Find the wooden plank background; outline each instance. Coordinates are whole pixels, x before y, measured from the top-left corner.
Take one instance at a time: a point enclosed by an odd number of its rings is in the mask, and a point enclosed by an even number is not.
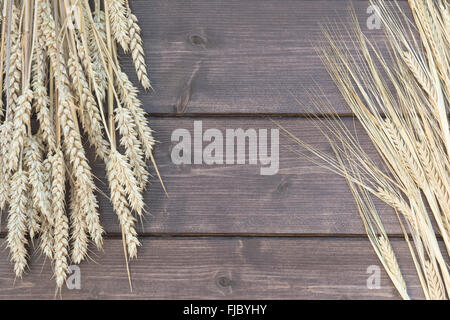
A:
[[[107,232],[104,252],[91,251],[92,260],[81,263],[82,290],[63,290],[61,297],[69,299],[121,298],[290,299],[399,299],[383,269],[380,290],[367,289],[367,267],[380,264],[366,239],[364,230],[345,180],[314,165],[292,152],[292,148],[299,149],[291,139],[280,135],[280,167],[277,176],[261,176],[257,165],[173,165],[170,156],[173,146],[171,135],[175,129],[184,128],[192,132],[194,121],[202,121],[204,130],[214,128],[221,130],[241,128],[269,129],[277,127],[268,117],[273,118],[297,136],[325,151],[331,151],[313,122],[304,115],[315,111],[307,103],[306,92],[320,87],[349,127],[357,133],[367,152],[377,160],[375,151],[360,127],[349,115],[349,111],[326,72],[315,51],[321,40],[319,23],[336,19],[348,24],[350,1],[340,0],[303,1],[299,0],[134,0],[130,3],[141,22],[154,90],[141,95],[159,143],[154,153],[169,193],[167,198],[155,178],[145,195],[149,215],[138,228],[142,244],[138,260],[131,262],[134,291],[129,290],[117,220],[103,192],[107,193],[102,164],[92,159],[95,174],[99,179],[99,198],[103,224]],[[7,250],[0,250],[0,298],[54,299],[55,285],[51,275],[51,266],[36,253],[32,253],[29,273],[23,280],[14,280]],[[394,244],[412,296],[423,298],[405,243],[397,239]],[[376,203],[388,231],[395,239],[401,235],[393,212],[381,203]],[[363,28],[368,15],[369,1],[352,1]],[[382,31],[366,29],[367,35],[383,47]],[[130,58],[122,57],[124,68],[134,79]],[[295,97],[305,102],[299,106]],[[399,3],[406,9],[406,0]]]
[[[346,34],[345,27],[350,28],[349,6],[351,2],[367,36],[383,49],[383,30],[368,30],[366,25],[369,0],[353,1],[343,0],[188,0],[134,0],[131,5],[139,18],[144,33],[145,51],[148,56],[155,93],[143,94],[148,112],[155,114],[273,114],[297,114],[315,112],[311,107],[298,105],[288,92],[304,100],[306,91],[321,88],[325,96],[333,100],[335,109],[341,113],[350,113],[342,99],[336,99],[340,95],[324,68],[316,50],[322,40],[320,25],[326,22],[337,23],[342,32],[344,41],[351,42],[350,37]],[[126,58],[122,60],[127,71],[132,69],[131,60]],[[407,13],[407,1],[400,1],[401,6]]]

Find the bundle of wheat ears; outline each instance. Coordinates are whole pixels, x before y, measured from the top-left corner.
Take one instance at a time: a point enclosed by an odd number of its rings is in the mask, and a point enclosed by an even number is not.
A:
[[[313,93],[315,105],[331,116],[317,119],[318,126],[329,142],[334,152],[323,152],[286,132],[307,151],[297,151],[320,165],[346,178],[354,197],[371,244],[397,290],[404,299],[409,299],[408,289],[395,253],[373,200],[377,198],[394,209],[414,264],[426,299],[448,299],[450,295],[450,276],[448,268],[450,249],[450,138],[448,118],[450,99],[450,9],[447,1],[418,0],[408,1],[411,11],[409,15],[395,2],[380,1],[373,2],[382,22],[389,54],[385,54],[364,35],[353,11],[352,30],[339,28],[333,25],[324,28],[325,44],[319,50],[325,65],[348,105],[370,138],[382,160],[382,164],[369,156],[363,149],[357,135],[336,116],[329,101]],[[440,234],[443,244],[439,242],[436,233]]]
[[[110,198],[120,224],[127,259],[136,257],[139,244],[135,228],[136,218],[144,214],[143,192],[148,180],[147,159],[155,165],[152,153],[155,142],[135,87],[121,69],[118,60],[118,47],[132,56],[138,77],[143,88],[150,88],[137,18],[132,13],[126,0],[2,0],[0,4],[2,9],[1,22],[0,83],[3,87],[0,111],[0,209],[6,213],[7,243],[16,276],[20,278],[26,272],[28,256],[35,238],[41,252],[51,260],[57,287],[61,287],[66,280],[69,262],[77,264],[87,258],[90,241],[100,250],[104,231],[100,222],[94,177],[84,147],[84,136],[95,150],[96,156],[104,161],[111,194]]]

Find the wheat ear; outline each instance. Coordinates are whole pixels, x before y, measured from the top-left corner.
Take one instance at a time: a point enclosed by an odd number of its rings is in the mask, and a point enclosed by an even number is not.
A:
[[[104,129],[102,123],[101,115],[96,102],[93,96],[79,62],[73,58],[71,56],[68,61],[69,69],[69,74],[71,75],[74,86],[78,89],[79,94],[78,98],[80,106],[79,111],[80,120],[84,130],[87,134],[91,145],[95,148],[96,155],[102,159],[105,159],[109,151],[109,144],[105,139],[103,133]]]
[[[64,157],[62,151],[59,149],[51,159],[52,165],[52,201],[54,224],[54,271],[58,288],[61,288],[67,278],[68,266],[68,262],[69,230],[68,219],[65,210],[65,170]]]
[[[444,8],[441,3],[441,7],[440,7],[442,14],[443,19],[443,23],[444,31],[448,42],[449,41],[450,43],[450,13],[447,7]]]
[[[149,160],[151,160],[164,191],[166,191],[166,189],[153,156],[153,149],[155,144],[155,140],[153,137],[153,132],[148,123],[144,109],[142,108],[142,104],[137,95],[137,90],[131,82],[126,74],[119,70],[116,83],[122,104],[131,111],[135,121],[136,126],[145,156]]]
[[[40,232],[41,228],[41,217],[38,212],[34,207],[31,199],[28,199],[27,208],[27,228],[30,239],[33,239],[37,237]]]
[[[9,150],[9,146],[12,133],[12,129],[13,125],[11,120],[6,119],[4,123],[0,127],[0,158],[1,162],[0,175],[0,211],[4,210],[9,200],[10,189],[9,182],[11,175],[8,169],[8,157],[7,150]]]
[[[140,245],[135,228],[136,219],[132,215],[130,210],[128,207],[128,202],[126,198],[127,195],[123,183],[123,172],[127,170],[127,166],[126,161],[122,155],[116,150],[112,150],[106,165],[106,170],[111,193],[111,201],[118,218],[123,232],[128,253],[131,259],[137,257],[137,249]]]
[[[54,220],[52,215],[50,220],[44,216],[42,220],[41,229],[40,244],[40,248],[46,257],[52,260],[53,258],[53,249],[54,245],[53,230]],[[49,155],[43,162],[43,183],[46,193],[50,196],[52,192],[52,157],[53,156]],[[52,214],[53,212],[53,207],[52,209]]]
[[[87,255],[88,245],[87,226],[85,218],[85,213],[81,207],[78,200],[78,196],[76,194],[77,189],[72,186],[71,190],[70,203],[70,208],[71,242],[72,246],[71,255],[72,262],[78,264],[84,260]]]
[[[20,153],[24,145],[25,140],[27,132],[27,129],[30,125],[31,108],[31,104],[33,96],[33,93],[31,89],[27,88],[24,92],[18,99],[16,107],[14,110],[14,129],[9,152],[9,164],[8,166],[9,170],[14,171],[18,169]]]
[[[106,34],[105,13],[100,10],[94,13],[94,20],[95,26],[90,25],[89,39],[88,37],[89,45],[89,50],[90,58],[92,62],[95,75],[96,82],[99,93],[99,98],[103,101],[106,95],[106,90],[108,86],[107,76],[102,63],[102,58],[105,62],[107,58],[104,52],[98,48],[93,28],[95,27],[103,43],[106,43]]]
[[[151,159],[153,153],[153,149],[155,142],[153,136],[153,132],[148,125],[146,117],[145,112],[142,107],[142,103],[137,96],[138,92],[127,76],[124,72],[119,71],[119,76],[117,82],[118,91],[120,95],[121,101],[124,106],[129,109],[135,118],[135,120],[141,142],[143,146],[147,159]]]
[[[28,137],[26,141],[26,146],[24,154],[24,164],[27,169],[29,182],[31,189],[31,197],[32,207],[40,212],[50,221],[52,221],[52,212],[48,192],[45,187],[44,168],[42,161],[42,152],[35,136],[31,137]]]
[[[115,40],[119,43],[125,52],[128,52],[129,48],[130,39],[127,20],[126,15],[126,10],[124,0],[108,0],[107,3],[108,9],[108,13],[113,36]]]
[[[128,162],[126,157],[117,152],[112,158],[117,165],[117,174],[121,182],[127,196],[130,208],[141,216],[143,215],[144,203],[142,194],[135,177],[131,166]]]
[[[44,22],[43,31],[45,35],[51,63],[57,83],[58,99],[58,108],[57,113],[60,119],[61,128],[64,138],[64,150],[71,164],[73,176],[75,180],[74,187],[78,189],[77,194],[78,200],[85,213],[87,223],[90,236],[98,248],[102,248],[103,240],[102,236],[103,230],[100,224],[100,220],[98,210],[98,203],[94,193],[95,187],[91,171],[85,155],[75,118],[71,108],[75,105],[69,90],[70,83],[67,75],[67,71],[62,53],[58,51],[56,44],[56,38],[55,23],[47,5],[42,1],[41,12],[44,16]]]
[[[40,125],[39,130],[41,133],[50,150],[56,150],[56,135],[52,117],[49,108],[49,99],[47,89],[45,85],[46,73],[47,70],[46,65],[46,57],[44,49],[45,43],[41,29],[42,21],[42,17],[39,17],[38,26],[39,26],[37,31],[39,36],[36,37],[34,58],[34,62],[32,68],[32,80],[31,84],[34,92],[34,103],[33,105],[36,111],[38,120]]]
[[[95,187],[91,171],[86,158],[82,145],[80,136],[76,129],[67,99],[60,96],[59,113],[61,121],[61,125],[64,136],[64,146],[65,152],[70,160],[72,167],[72,175],[75,181],[74,186],[76,189],[77,200],[84,213],[90,236],[98,248],[102,247],[103,240],[102,238],[103,230],[100,224],[97,199],[94,194]]]
[[[129,10],[128,19],[129,33],[131,41],[130,42],[130,48],[131,54],[135,67],[138,78],[140,82],[145,89],[150,89],[151,85],[150,81],[148,77],[147,68],[144,51],[142,46],[141,29],[138,24],[138,20],[136,16]]]
[[[125,153],[128,158],[135,177],[138,183],[140,190],[135,190],[140,192],[145,186],[147,184],[149,175],[146,169],[141,143],[138,138],[133,118],[129,110],[122,107],[115,108],[115,120],[121,136],[120,143],[125,149]],[[143,206],[143,199],[137,199],[140,203],[135,205],[134,207],[140,207],[141,210]]]
[[[11,180],[11,199],[7,227],[8,231],[7,238],[7,245],[10,251],[11,259],[14,263],[14,268],[16,277],[21,278],[27,265],[27,251],[26,246],[28,242],[26,238],[27,226],[27,205],[28,201],[27,196],[27,178],[25,172],[20,169],[13,176]]]
[[[18,25],[19,19],[19,10],[13,5],[12,11],[11,22],[11,32],[10,37],[11,37],[10,60],[8,72],[8,76],[4,80],[9,82],[4,86],[7,87],[7,104],[9,108],[7,112],[7,118],[13,116],[14,110],[16,105],[20,90],[21,77],[22,65],[22,51]]]
[[[42,180],[43,176],[41,160],[41,154],[38,142],[36,141],[36,137],[28,137],[27,136],[23,151],[24,164],[28,180],[27,200],[28,198],[27,207],[27,218],[28,232],[31,239],[36,237],[40,230],[41,217],[37,209],[45,203],[42,198],[46,197],[43,188]],[[50,206],[46,204],[47,210],[49,210]]]

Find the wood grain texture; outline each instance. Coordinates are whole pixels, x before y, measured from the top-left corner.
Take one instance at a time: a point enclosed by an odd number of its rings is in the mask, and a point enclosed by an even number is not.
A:
[[[170,155],[175,144],[170,140],[173,130],[184,128],[193,133],[193,121],[202,121],[203,129],[255,129],[276,128],[275,124],[261,115],[295,115],[315,112],[306,98],[306,91],[320,89],[340,114],[350,113],[315,51],[321,39],[320,22],[337,19],[348,26],[350,0],[184,0],[132,0],[131,7],[140,20],[154,91],[141,94],[147,112],[158,117],[149,118],[158,140],[155,156],[169,193],[167,198],[155,178],[145,194],[148,215],[139,229],[142,242],[138,260],[131,263],[134,291],[129,290],[121,240],[116,237],[119,232],[118,223],[107,198],[108,193],[102,164],[94,160],[93,167],[98,180],[100,207],[103,224],[108,234],[103,253],[94,250],[90,253],[93,260],[81,264],[82,290],[63,290],[62,297],[66,299],[323,299],[395,299],[399,298],[369,244],[345,180],[297,155],[290,148],[299,149],[288,137],[280,136],[280,170],[276,176],[261,176],[259,165],[173,165]],[[36,253],[32,254],[29,274],[22,280],[14,280],[7,250],[0,250],[0,299],[53,299],[56,290],[50,264]],[[283,117],[275,119],[294,134],[322,150],[332,152],[312,121],[303,118]],[[423,297],[407,247],[401,240],[393,240],[412,298]],[[351,1],[365,33],[384,50],[382,31],[365,29],[369,1]],[[384,204],[376,202],[388,233],[397,235],[401,232],[392,211]],[[366,285],[369,265],[380,265],[382,278],[380,290],[369,290]],[[375,151],[359,126],[355,126],[362,145],[376,159]],[[121,63],[133,81],[137,83],[130,57],[122,56]],[[352,128],[352,119],[346,117],[345,123]],[[406,0],[399,3],[406,11]],[[0,247],[5,248],[4,239],[0,239]]]
[[[351,1],[322,0],[316,1],[284,0],[192,0],[188,1],[170,0],[133,0],[131,4],[140,21],[154,91],[142,94],[146,110],[151,113],[181,114],[214,113],[224,114],[231,113],[290,113],[307,113],[312,111],[307,107],[298,105],[290,93],[304,100],[307,90],[321,88],[325,96],[332,99],[338,112],[350,113],[326,71],[316,52],[321,40],[320,23],[337,21],[346,41],[350,41],[344,29],[351,26],[349,9]],[[369,1],[353,1],[353,5],[364,32],[384,51],[383,30],[368,30],[367,25]],[[128,57],[122,57],[124,68],[136,80],[131,61]],[[406,0],[399,3],[408,12]]]
[[[279,165],[279,173],[272,176],[261,176],[260,165],[248,165],[249,152],[246,150],[247,160],[245,165],[174,165],[170,156],[175,144],[170,141],[173,130],[184,128],[188,130],[194,139],[194,121],[202,121],[203,131],[215,127],[225,135],[226,129],[269,129],[278,127],[269,119],[238,118],[155,118],[150,120],[150,125],[156,132],[156,138],[160,141],[155,150],[156,160],[168,190],[169,198],[165,195],[156,178],[145,193],[145,201],[150,214],[143,222],[143,228],[139,228],[139,233],[200,234],[340,234],[366,234],[345,180],[333,173],[319,167],[291,151],[291,149],[302,150],[291,139],[280,134]],[[295,135],[324,151],[332,153],[327,142],[316,127],[317,121],[300,118],[281,118],[275,120]],[[99,194],[103,224],[109,233],[119,233],[118,223],[107,198]],[[377,206],[389,233],[401,233],[395,216],[387,206],[377,201]],[[101,163],[96,161],[93,169],[99,180],[97,184],[103,193],[109,194],[104,182],[104,173]],[[376,160],[375,151],[360,127],[356,126],[361,143],[370,155]],[[351,128],[354,122],[350,119],[344,119],[345,123]]]
[[[86,262],[81,264],[81,290],[62,290],[62,298],[67,299],[212,299],[400,299],[372,250],[368,241],[359,239],[307,239],[253,238],[171,238],[145,238],[139,253],[139,259],[130,263],[133,281],[133,293],[129,289],[127,275],[124,262],[121,239],[110,239],[105,242],[105,251],[94,258],[96,262]],[[0,298],[33,299],[53,299],[55,290],[49,263],[43,264],[43,259],[33,256],[31,273],[23,279],[14,282],[12,268],[7,259],[7,254],[3,249],[0,253]],[[410,295],[414,298],[421,298],[422,294],[405,242],[393,240],[393,244],[408,285]],[[367,289],[367,268],[372,265],[379,265],[381,270],[380,289]]]

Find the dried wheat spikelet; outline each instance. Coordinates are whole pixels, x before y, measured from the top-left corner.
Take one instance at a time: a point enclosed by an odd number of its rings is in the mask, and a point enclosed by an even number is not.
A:
[[[153,156],[154,139],[153,132],[148,126],[146,114],[138,97],[138,90],[121,70],[117,49],[118,45],[131,55],[139,81],[145,90],[150,88],[138,18],[131,11],[128,0],[64,0],[0,0],[1,37],[0,42],[0,82],[4,88],[0,105],[0,212],[6,212],[7,242],[16,276],[21,278],[27,266],[28,244],[33,248],[35,238],[42,254],[51,261],[57,288],[61,289],[67,277],[68,267],[71,263],[80,263],[87,258],[92,245],[102,249],[104,232],[98,202],[99,196],[91,161],[103,161],[107,171],[96,173],[97,178],[107,177],[111,195],[110,199],[118,217],[123,236],[128,271],[128,258],[137,258],[139,242],[136,230],[137,217],[142,217],[145,212],[143,193],[150,176],[145,160],[151,160],[162,184]],[[97,159],[89,160],[87,147],[94,149]]]

